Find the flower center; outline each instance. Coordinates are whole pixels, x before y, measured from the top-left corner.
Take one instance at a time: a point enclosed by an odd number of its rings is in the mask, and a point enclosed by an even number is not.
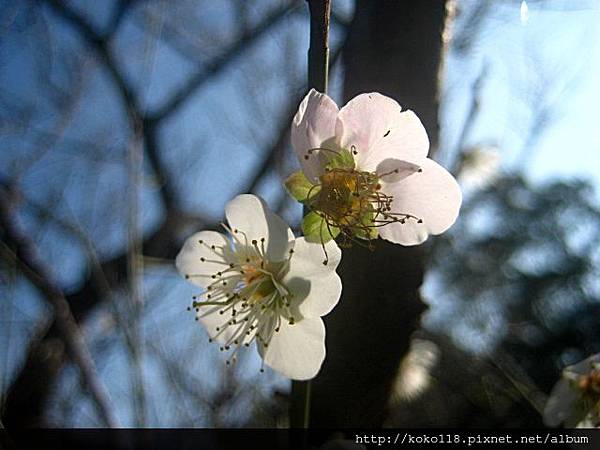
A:
[[[295,324],[295,319],[290,308],[291,293],[281,281],[288,268],[294,250],[289,251],[289,257],[283,261],[269,261],[265,249],[265,238],[249,241],[242,230],[231,230],[226,227],[233,239],[231,246],[217,246],[198,241],[214,254],[214,258],[201,257],[200,262],[223,265],[223,269],[209,276],[212,281],[203,293],[193,297],[192,307],[197,313],[197,319],[211,315],[223,316],[219,324],[210,331],[211,341],[221,336],[227,337],[220,349],[225,351],[235,347],[231,356],[226,362],[229,364],[235,361],[237,352],[242,345],[248,347],[252,341],[257,340],[266,348],[275,333],[279,332],[282,320],[287,320],[289,324]]]
[[[595,403],[600,400],[600,368],[596,369],[592,369],[590,373],[586,375],[581,375],[578,377],[576,386],[584,398],[592,401]]]
[[[360,172],[353,169],[336,169],[327,170],[320,178],[321,190],[313,205],[314,209],[323,213],[334,223],[339,226],[352,227],[360,224],[370,214],[376,210],[373,203],[382,200],[378,194],[380,187],[377,176],[366,172]]]
[[[309,159],[315,154],[321,159],[326,171],[319,177],[319,182],[311,187],[300,201],[306,205],[310,211],[316,213],[318,220],[311,216],[310,223],[303,222],[303,230],[309,229],[309,236],[320,237],[322,244],[331,238],[341,235],[343,239],[338,241],[340,246],[349,246],[354,242],[362,244],[357,238],[369,240],[368,248],[371,248],[371,240],[377,238],[379,227],[392,223],[406,223],[409,219],[422,224],[422,219],[411,214],[393,210],[393,196],[386,194],[382,178],[391,175],[398,174],[401,168],[392,166],[387,173],[377,173],[358,170],[354,157],[359,153],[353,144],[349,149],[310,148],[304,158]]]

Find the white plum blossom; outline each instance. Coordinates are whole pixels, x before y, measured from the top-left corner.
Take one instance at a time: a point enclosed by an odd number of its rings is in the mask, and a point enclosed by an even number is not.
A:
[[[192,306],[196,312],[196,317],[206,328],[211,340],[219,342],[222,350],[230,353],[226,363],[234,362],[239,349],[255,341],[264,363],[289,378],[301,380],[313,378],[318,373],[325,356],[325,328],[321,317],[329,312],[338,302],[341,292],[341,281],[335,270],[341,258],[341,251],[332,240],[326,247],[328,258],[324,261],[320,245],[308,242],[303,238],[296,239],[287,224],[269,209],[261,199],[253,195],[245,194],[236,197],[226,205],[227,235],[214,231],[201,231],[188,238],[176,259],[176,267],[189,281],[203,288],[203,292],[195,297]]]
[[[460,188],[451,174],[434,161],[428,158],[429,142],[425,129],[418,117],[410,110],[404,111],[396,101],[379,93],[366,93],[357,96],[340,109],[331,98],[312,89],[301,103],[293,121],[291,132],[292,144],[302,166],[302,172],[294,174],[286,181],[287,190],[298,200],[304,203],[310,212],[304,219],[303,229],[308,238],[318,236],[323,243],[339,234],[348,239],[358,238],[373,239],[379,235],[389,241],[405,245],[417,245],[426,240],[428,235],[442,233],[456,221],[462,198]]]
[[[549,426],[557,426],[564,423],[566,427],[600,428],[600,354],[595,354],[576,364],[565,368],[562,373],[562,378],[554,387],[544,409],[544,423]]]

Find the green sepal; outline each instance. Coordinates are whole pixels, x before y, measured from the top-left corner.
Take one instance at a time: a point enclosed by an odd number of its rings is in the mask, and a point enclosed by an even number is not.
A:
[[[305,202],[317,195],[320,190],[320,186],[312,184],[306,177],[302,170],[292,173],[285,181],[284,185],[289,194],[295,199],[300,202]]]
[[[376,239],[379,235],[378,228],[374,226],[375,211],[370,211],[363,214],[361,218],[361,224],[367,227],[366,229],[360,228],[356,228],[355,236],[359,238],[371,240]]]
[[[355,169],[355,163],[353,155],[350,151],[345,149],[341,149],[340,151],[335,154],[327,154],[330,155],[327,163],[327,167],[331,169],[340,169],[351,170]]]
[[[326,243],[335,238],[340,232],[340,228],[333,226],[328,226],[324,218],[315,212],[311,211],[303,218],[302,225],[302,230],[306,240],[310,242],[322,243]]]

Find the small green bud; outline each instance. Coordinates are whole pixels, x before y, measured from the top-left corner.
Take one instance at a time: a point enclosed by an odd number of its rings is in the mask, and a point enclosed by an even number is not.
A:
[[[337,236],[341,232],[338,227],[331,225],[328,226],[325,219],[314,211],[311,211],[303,218],[302,225],[303,234],[308,242],[326,243]]]
[[[305,202],[309,200],[319,193],[320,189],[321,189],[319,185],[313,185],[306,177],[302,171],[295,172],[286,179],[284,183],[286,189],[293,198],[300,202]]]

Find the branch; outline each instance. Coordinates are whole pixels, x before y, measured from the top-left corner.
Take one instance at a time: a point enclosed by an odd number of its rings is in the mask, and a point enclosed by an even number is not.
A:
[[[160,194],[167,214],[172,213],[177,207],[175,190],[168,181],[165,169],[160,158],[157,143],[157,134],[156,121],[144,119],[141,108],[136,98],[133,88],[129,86],[109,50],[110,33],[107,37],[100,36],[85,19],[74,12],[57,0],[48,0],[50,6],[62,17],[72,24],[82,36],[92,47],[104,63],[118,90],[129,120],[131,129],[133,134],[142,133],[145,144],[145,151],[153,171],[160,184]],[[123,12],[117,17],[122,17]]]
[[[197,69],[197,73],[193,76],[167,101],[152,114],[147,118],[153,122],[157,122],[171,114],[176,110],[190,97],[192,93],[218,73],[256,42],[268,31],[284,17],[300,5],[293,2],[291,9],[289,4],[285,4],[277,9],[272,13],[259,25],[255,28],[243,34],[223,55],[206,65],[200,65]]]
[[[108,394],[97,373],[93,360],[85,343],[84,337],[76,323],[67,301],[62,291],[49,275],[41,262],[37,260],[32,243],[17,228],[11,219],[10,210],[6,194],[3,192],[0,204],[0,225],[3,231],[3,241],[0,247],[0,252],[4,261],[15,263],[26,278],[37,288],[54,310],[55,323],[67,347],[68,352],[75,365],[79,368],[81,376],[90,393],[104,423],[110,427],[119,427],[118,422],[112,411]]]

